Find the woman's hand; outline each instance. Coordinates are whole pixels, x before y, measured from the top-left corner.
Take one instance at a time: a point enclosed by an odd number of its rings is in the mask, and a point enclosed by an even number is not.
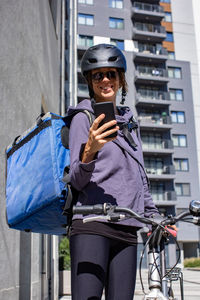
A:
[[[117,121],[115,120],[110,121],[106,123],[99,127],[100,122],[105,118],[105,114],[101,114],[100,116],[95,119],[90,129],[89,133],[89,137],[82,155],[82,161],[83,163],[87,163],[93,160],[95,155],[104,145],[105,144],[110,141],[112,141],[117,138],[116,137],[110,138],[108,138],[109,135],[118,131],[120,127],[116,126],[115,128],[105,131],[108,128],[117,124]]]

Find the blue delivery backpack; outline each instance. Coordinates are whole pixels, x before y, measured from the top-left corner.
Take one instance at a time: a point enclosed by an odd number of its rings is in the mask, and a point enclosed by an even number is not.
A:
[[[66,229],[69,224],[70,216],[70,210],[72,203],[72,197],[70,185],[68,172],[64,178],[66,168],[69,172],[70,158],[70,152],[68,144],[68,139],[70,123],[73,115],[64,117],[51,113],[48,113],[39,117],[35,125],[20,136],[15,139],[12,145],[8,146],[6,150],[6,159],[7,163],[6,170],[6,208],[7,222],[10,228],[32,232],[57,235],[66,234]],[[91,124],[92,120],[89,112],[84,110],[83,112],[87,115]],[[80,112],[80,110],[74,113]]]

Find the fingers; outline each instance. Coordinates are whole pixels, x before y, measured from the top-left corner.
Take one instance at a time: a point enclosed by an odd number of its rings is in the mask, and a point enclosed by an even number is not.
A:
[[[101,114],[100,116],[95,119],[91,127],[92,130],[97,130],[101,121],[105,118],[105,114]]]
[[[107,138],[108,136],[118,131],[119,129],[119,128],[117,125],[115,128],[108,130],[107,130],[100,134],[95,137],[98,139],[104,139],[106,138],[108,140],[113,140],[117,137],[111,138]]]

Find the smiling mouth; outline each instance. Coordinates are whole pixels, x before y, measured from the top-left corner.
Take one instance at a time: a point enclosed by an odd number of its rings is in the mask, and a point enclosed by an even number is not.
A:
[[[110,86],[102,87],[99,88],[102,89],[104,91],[109,91],[107,90],[113,89],[113,85]]]

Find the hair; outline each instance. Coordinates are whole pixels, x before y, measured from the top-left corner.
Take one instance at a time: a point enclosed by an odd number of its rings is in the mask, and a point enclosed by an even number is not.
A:
[[[125,72],[121,69],[117,69],[117,70],[119,77],[121,92],[121,96],[122,96],[120,104],[124,105],[126,94],[127,96],[128,89],[128,85],[126,81],[125,74]],[[92,72],[90,71],[89,70],[85,76],[85,80],[86,79],[88,85],[89,93],[90,98],[94,98],[94,93],[92,83]]]

